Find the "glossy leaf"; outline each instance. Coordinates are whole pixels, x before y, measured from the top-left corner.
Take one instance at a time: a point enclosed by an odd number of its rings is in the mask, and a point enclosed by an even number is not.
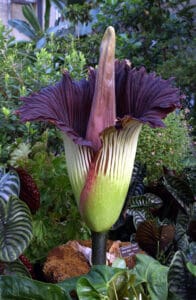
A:
[[[175,239],[177,243],[178,247],[178,250],[186,251],[188,249],[189,243],[188,237],[187,234],[187,228],[189,220],[188,215],[180,211],[179,211],[176,222],[175,231]]]
[[[134,269],[134,272],[136,276],[136,283],[140,284],[142,283],[146,283],[147,289],[150,295],[150,299],[153,300],[161,299],[162,300],[166,300],[168,295],[168,288],[167,279],[168,267],[161,265],[158,261],[147,255],[141,254],[137,254],[136,257],[136,265]]]
[[[26,204],[15,196],[11,196],[6,204],[0,197],[0,260],[9,262],[17,259],[21,255],[28,245],[32,237],[32,231],[31,214]]]
[[[133,285],[135,280],[133,274],[129,274],[126,270],[113,268],[105,266],[97,266],[93,267],[88,275],[79,279],[77,283],[77,294],[80,300],[104,299],[116,299],[116,295],[120,299],[129,295],[128,289]],[[128,298],[131,299],[133,298]]]
[[[61,287],[54,284],[50,284],[37,281],[27,278],[20,276],[8,276],[2,275],[4,276],[0,276],[0,299],[7,300],[13,300],[11,299],[18,300],[47,300],[70,300],[72,299],[69,294],[64,291]]]
[[[196,265],[195,265],[190,262],[188,262],[187,265],[188,270],[196,277]]]

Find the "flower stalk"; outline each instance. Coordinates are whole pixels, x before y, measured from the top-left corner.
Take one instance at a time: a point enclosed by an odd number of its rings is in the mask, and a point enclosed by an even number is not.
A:
[[[106,252],[107,236],[108,232],[97,232],[91,231],[92,247],[92,264],[95,265],[105,265],[106,263]]]

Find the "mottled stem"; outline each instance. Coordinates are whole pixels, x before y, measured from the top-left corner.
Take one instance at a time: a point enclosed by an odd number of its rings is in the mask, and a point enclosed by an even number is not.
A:
[[[92,264],[95,265],[105,265],[106,263],[106,248],[107,236],[107,232],[103,232],[97,233],[99,232],[93,232],[92,230],[91,234],[92,240]]]

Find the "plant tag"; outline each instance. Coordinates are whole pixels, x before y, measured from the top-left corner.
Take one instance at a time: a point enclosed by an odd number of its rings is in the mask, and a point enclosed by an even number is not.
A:
[[[120,247],[120,251],[121,255],[123,258],[126,257],[132,256],[136,254],[139,250],[139,247],[137,243],[133,243],[135,244],[131,244],[127,246]]]

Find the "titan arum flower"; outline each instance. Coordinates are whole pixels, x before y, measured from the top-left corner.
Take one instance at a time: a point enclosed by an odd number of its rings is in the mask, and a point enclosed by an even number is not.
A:
[[[139,69],[132,68],[128,60],[121,61],[115,60],[115,33],[113,27],[108,27],[105,33],[101,44],[99,64],[97,69],[90,68],[88,80],[75,81],[70,78],[68,71],[64,73],[61,81],[55,85],[46,87],[39,92],[23,98],[24,104],[18,111],[22,122],[39,120],[52,122],[62,131],[63,135],[68,174],[81,215],[91,230],[95,232],[103,232],[108,230],[119,217],[129,186],[132,173],[139,134],[144,123],[148,123],[152,127],[164,126],[162,119],[180,105],[178,89],[172,87],[171,80],[164,80],[152,73],[148,74],[143,67]]]

